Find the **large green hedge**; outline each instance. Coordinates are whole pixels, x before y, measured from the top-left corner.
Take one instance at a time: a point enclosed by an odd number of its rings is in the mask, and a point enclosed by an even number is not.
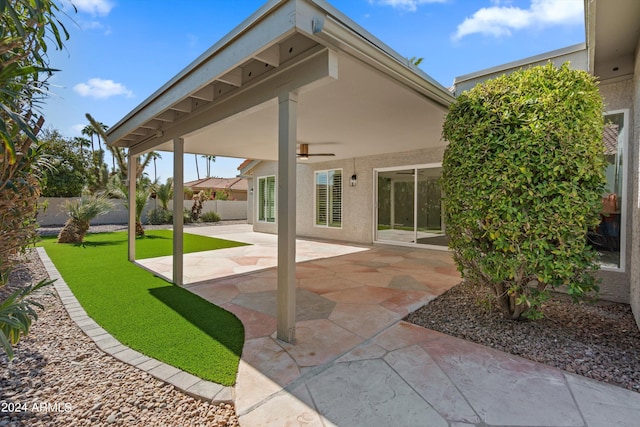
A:
[[[456,262],[466,279],[489,286],[494,292],[504,316],[512,319],[540,316],[539,306],[546,297],[549,287],[566,286],[570,295],[579,298],[598,287],[592,272],[598,268],[597,255],[586,242],[587,230],[598,224],[604,187],[603,104],[595,79],[586,72],[573,70],[566,64],[558,68],[549,63],[545,66],[533,67],[487,81],[462,94],[452,105],[445,121],[443,135],[449,143],[444,156],[442,182],[447,229]]]

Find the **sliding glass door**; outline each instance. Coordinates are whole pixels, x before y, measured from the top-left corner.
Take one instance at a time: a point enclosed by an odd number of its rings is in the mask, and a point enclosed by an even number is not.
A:
[[[441,165],[426,165],[416,167],[392,169],[382,169],[376,170],[377,195],[376,224],[375,240],[381,242],[408,244],[416,244],[446,247],[448,243],[442,219],[441,202],[441,192],[438,182],[441,171]]]

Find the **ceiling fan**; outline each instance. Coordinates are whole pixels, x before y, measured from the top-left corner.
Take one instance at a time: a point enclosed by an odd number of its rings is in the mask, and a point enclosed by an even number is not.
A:
[[[297,153],[297,157],[302,160],[306,160],[311,156],[335,156],[335,154],[333,153],[309,153],[309,147],[307,143],[300,143],[299,146],[299,152]]]

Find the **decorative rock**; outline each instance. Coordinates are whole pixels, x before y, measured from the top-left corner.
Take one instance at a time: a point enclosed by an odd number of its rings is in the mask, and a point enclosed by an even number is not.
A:
[[[4,354],[0,355],[0,389],[4,398],[16,402],[24,402],[30,404],[34,402],[70,404],[70,410],[66,412],[42,412],[0,413],[0,427],[24,425],[39,427],[60,426],[126,425],[149,426],[172,425],[213,425],[209,413],[223,410],[227,422],[223,426],[237,427],[239,424],[232,405],[212,405],[184,394],[147,374],[100,351],[97,347],[68,316],[53,287],[32,297],[47,308],[43,311],[38,310],[39,319],[33,323],[31,331],[15,348],[15,358],[10,363]],[[0,289],[0,301],[19,287],[46,277],[46,273],[35,251],[28,254],[29,260],[18,275],[13,275],[9,283]]]
[[[537,321],[508,321],[503,319],[499,313],[488,309],[491,305],[482,288],[470,286],[463,282],[433,300],[428,304],[407,317],[407,321],[441,332],[491,347],[541,363],[636,391],[640,391],[640,334],[629,305],[601,301],[594,304],[574,304],[567,295],[556,293],[543,307],[545,318]]]

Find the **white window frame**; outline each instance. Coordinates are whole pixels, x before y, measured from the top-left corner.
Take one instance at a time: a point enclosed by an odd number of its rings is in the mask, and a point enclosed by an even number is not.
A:
[[[619,267],[614,267],[601,264],[600,271],[609,271],[623,273],[626,271],[626,254],[627,232],[627,206],[629,194],[628,171],[632,161],[628,156],[629,134],[629,109],[618,109],[604,112],[603,116],[605,117],[610,115],[623,114],[624,125],[620,137],[622,140],[622,146],[620,150],[623,161],[622,174],[622,204],[620,207],[620,254]]]
[[[256,204],[256,219],[258,223],[275,224],[277,221],[277,179],[276,175],[265,175],[257,178]],[[262,207],[260,204],[260,183],[262,179],[266,184],[269,178],[273,178],[274,182],[274,200],[273,221],[271,221],[267,218],[261,220]]]
[[[342,168],[332,168],[334,169],[318,170],[314,171],[313,190],[313,201],[314,205],[313,214],[314,215],[313,220],[314,227],[320,228],[337,229],[342,229],[344,221],[344,212],[343,208],[344,206],[343,200],[344,196],[344,173]],[[329,172],[334,172],[339,171],[341,176],[340,199],[340,225],[338,226],[330,225],[329,216],[327,213],[327,223],[323,225],[317,223],[318,212],[317,187],[317,180],[318,174],[327,174],[327,179]]]
[[[398,246],[417,247],[442,251],[449,251],[449,248],[442,246],[403,242],[392,240],[379,239],[378,236],[378,175],[381,172],[387,172],[403,170],[410,170],[442,168],[442,162],[418,164],[386,167],[374,168],[373,173],[374,193],[372,210],[373,214],[372,235],[372,239],[374,243],[390,244]],[[416,208],[418,203],[417,178],[414,181],[414,233],[416,233],[417,225],[417,215]],[[446,230],[446,225],[443,221],[443,229]],[[416,234],[415,240],[418,239]]]

